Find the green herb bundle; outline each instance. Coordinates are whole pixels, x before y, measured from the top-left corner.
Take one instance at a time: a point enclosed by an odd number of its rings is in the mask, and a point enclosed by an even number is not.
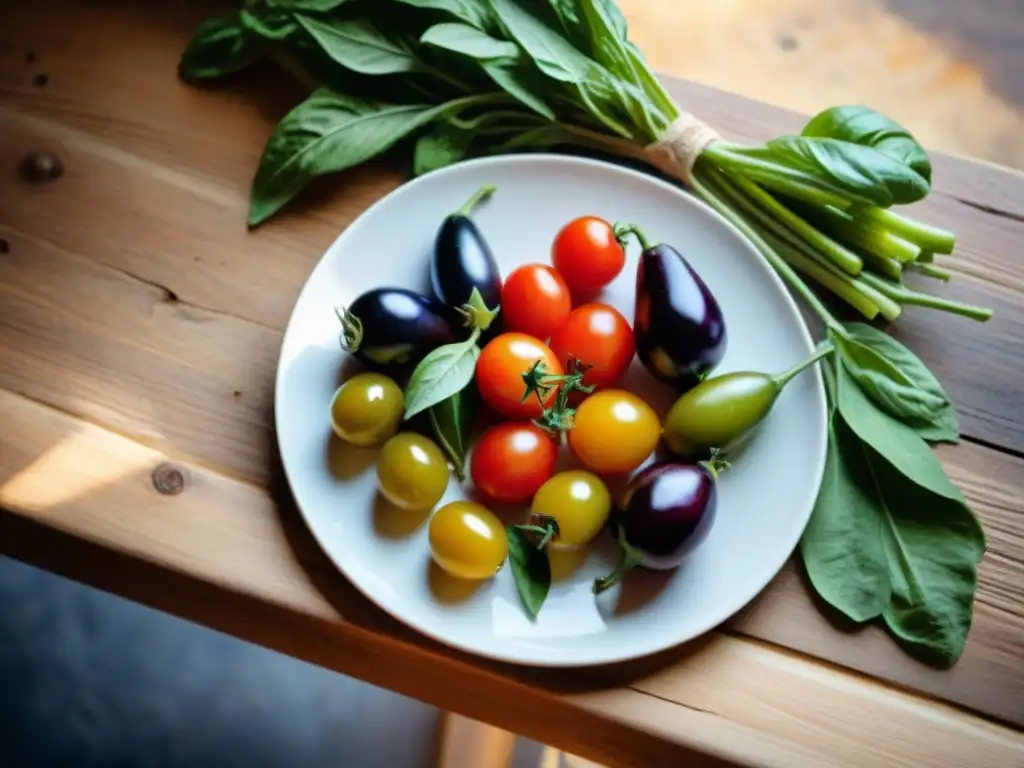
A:
[[[183,55],[179,72],[185,79],[217,78],[269,57],[294,74],[312,93],[281,120],[266,146],[252,187],[249,223],[258,226],[292,200],[312,178],[359,164],[399,144],[411,146],[415,174],[425,173],[475,155],[575,146],[644,161],[679,179],[739,229],[818,316],[835,351],[829,363],[830,447],[825,482],[800,548],[812,583],[823,599],[856,622],[880,619],[911,654],[939,665],[953,664],[966,642],[984,534],[960,492],[947,477],[925,441],[956,442],[959,433],[952,403],[936,379],[910,350],[870,325],[841,322],[805,280],[842,301],[866,320],[894,321],[909,304],[986,320],[990,312],[928,295],[904,283],[907,272],[946,281],[950,275],[934,264],[934,255],[953,252],[954,234],[908,219],[890,207],[919,201],[929,193],[931,169],[927,154],[907,130],[865,106],[831,108],[812,119],[799,136],[783,136],[756,147],[727,143],[673,102],[627,37],[626,22],[612,0],[248,0],[234,15],[202,23]]]

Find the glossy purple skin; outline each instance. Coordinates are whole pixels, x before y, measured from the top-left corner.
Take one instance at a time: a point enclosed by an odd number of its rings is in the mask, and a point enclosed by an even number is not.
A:
[[[666,461],[650,465],[635,476],[628,487],[624,507],[616,518],[617,525],[624,526],[627,541],[644,553],[643,566],[651,569],[666,570],[679,566],[686,556],[704,540],[713,522],[717,504],[716,482],[711,472],[702,465]]]
[[[637,276],[634,333],[638,357],[655,378],[684,390],[693,387],[719,363],[725,353],[727,338],[725,322],[719,305],[702,279],[676,250],[664,243],[644,250],[639,261]]]

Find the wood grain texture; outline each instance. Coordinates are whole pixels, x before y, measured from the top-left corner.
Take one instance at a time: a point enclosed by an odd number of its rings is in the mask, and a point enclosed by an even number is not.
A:
[[[753,641],[716,633],[657,659],[584,671],[526,670],[479,661],[424,640],[375,609],[348,584],[336,578],[293,511],[283,510],[266,491],[185,462],[171,462],[183,479],[182,493],[162,496],[152,484],[152,471],[170,458],[140,444],[18,396],[0,391],[0,506],[16,512],[0,514],[0,552],[15,554],[50,553],[49,542],[33,550],[34,531],[51,529],[100,548],[129,555],[121,563],[140,560],[186,585],[165,590],[165,578],[138,579],[126,590],[194,617],[219,612],[213,624],[292,654],[315,661],[611,765],[678,765],[695,755],[742,765],[931,766],[1017,766],[1024,758],[1024,734],[856,675]],[[260,608],[256,612],[234,609],[240,599]],[[60,559],[73,573],[77,555]],[[109,580],[125,582],[122,570]],[[182,600],[208,605],[182,607]]]
[[[310,616],[344,635],[356,660],[370,652],[359,644],[394,642],[405,669],[415,670],[421,642],[357,596],[316,549],[284,494],[267,495],[277,478],[271,399],[277,352],[291,306],[310,269],[340,230],[403,178],[396,169],[378,163],[316,184],[297,204],[254,233],[244,229],[248,185],[267,133],[299,94],[272,68],[211,88],[191,88],[176,81],[174,64],[205,3],[137,4],[20,3],[0,10],[0,25],[15,44],[0,48],[0,167],[15,168],[27,151],[58,151],[67,173],[53,184],[29,185],[12,173],[0,175],[0,232],[8,251],[0,256],[0,386],[70,415],[65,417],[12,399],[29,424],[43,423],[49,436],[81,430],[114,449],[83,469],[110,476],[46,507],[14,494],[9,480],[53,446],[3,429],[10,451],[0,461],[9,473],[0,498],[40,524],[130,555],[110,589],[129,590],[140,561],[179,575],[208,599],[246,595],[252,619],[239,610],[229,631],[282,648],[293,642],[256,621],[262,601],[305,626]],[[810,602],[799,568],[790,564],[757,602],[731,623],[728,632],[758,639],[715,636],[712,656],[681,649],[631,668],[558,680],[601,703],[596,721],[623,742],[599,747],[621,755],[640,719],[629,720],[633,707],[665,725],[663,742],[682,724],[704,730],[707,718],[678,714],[679,705],[707,709],[701,682],[720,682],[714,656],[728,646],[730,664],[785,687],[793,682],[756,666],[793,658],[759,641],[823,658],[1024,726],[1024,461],[967,443],[942,452],[944,462],[982,517],[990,536],[970,643],[962,662],[949,672],[936,672],[906,659],[880,631],[840,632]],[[960,250],[946,265],[960,273],[944,295],[996,308],[996,318],[985,326],[914,309],[899,321],[897,333],[935,369],[958,404],[965,433],[991,445],[1024,453],[1024,400],[1019,394],[1024,366],[1024,259],[1024,175],[938,155],[935,194],[918,210],[960,233]],[[687,735],[684,746],[732,760],[783,764],[813,754],[825,762],[825,737],[808,752],[783,720],[791,705],[789,693],[759,690],[750,698],[775,714],[770,720],[734,701],[709,701],[743,728]],[[759,140],[801,127],[801,116],[690,83],[667,81],[678,101],[738,140]],[[189,466],[209,518],[183,514],[180,500],[153,497],[148,463],[166,455]],[[346,671],[427,699],[426,684],[411,692],[393,672],[344,662]],[[828,734],[816,711],[798,708],[791,725]],[[45,561],[45,527],[36,527],[21,555]],[[64,479],[67,463],[87,459],[71,440],[69,455],[39,476]],[[457,656],[449,671],[460,680],[491,668]],[[196,601],[171,609],[212,624],[217,618]],[[521,732],[540,727],[525,711],[498,723]],[[561,739],[533,731],[578,753],[579,724]],[[87,579],[106,567],[97,555],[75,575]],[[537,679],[505,670],[508,680],[532,691]],[[151,590],[137,598],[164,605],[174,597]],[[677,752],[658,741],[650,764]],[[51,76],[44,89],[31,84],[39,66]],[[336,667],[326,639],[316,660]],[[441,705],[477,718],[480,714],[445,699]],[[36,50],[38,67],[25,67],[23,52]],[[778,731],[786,736],[767,747],[762,735]],[[579,705],[574,697],[563,713],[569,723]],[[268,566],[282,582],[271,586],[263,573]],[[41,13],[61,18],[61,23],[39,23]],[[431,664],[450,656],[432,647]],[[836,681],[859,678],[831,669]],[[835,732],[854,741],[856,729]]]

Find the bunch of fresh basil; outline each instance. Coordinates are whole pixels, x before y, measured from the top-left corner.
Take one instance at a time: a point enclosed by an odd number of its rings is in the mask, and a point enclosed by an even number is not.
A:
[[[954,234],[898,215],[889,206],[917,202],[931,189],[931,167],[927,154],[907,130],[866,106],[828,109],[811,120],[799,136],[783,136],[758,147],[715,141],[698,157],[689,183],[693,191],[740,229],[802,299],[820,316],[836,351],[829,362],[830,446],[826,478],[801,548],[811,582],[826,601],[857,622],[881,618],[897,639],[916,657],[949,665],[960,655],[966,638],[984,538],[977,521],[925,442],[958,440],[954,408],[937,380],[908,349],[869,325],[841,323],[803,279],[807,277],[867,319],[895,320],[906,305],[922,305],[984,321],[989,311],[942,300],[907,285],[906,273],[949,280],[933,255],[953,252]],[[249,224],[258,226],[292,200],[313,177],[350,168],[401,144],[411,146],[413,172],[422,174],[475,155],[575,146],[648,162],[648,148],[681,113],[627,37],[626,22],[612,0],[248,0],[236,14],[202,23],[181,58],[180,75],[187,80],[229,75],[268,57],[284,67],[312,92],[279,122],[266,147],[252,186]],[[454,428],[459,420],[454,410],[443,421]]]

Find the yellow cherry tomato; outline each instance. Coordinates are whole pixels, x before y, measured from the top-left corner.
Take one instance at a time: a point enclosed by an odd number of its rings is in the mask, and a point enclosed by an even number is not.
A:
[[[598,474],[614,474],[630,472],[639,466],[654,450],[659,440],[661,428],[657,415],[647,403],[632,393],[622,390],[605,390],[587,397],[577,409],[573,428],[568,433],[568,443],[573,453],[586,468]]]
[[[548,516],[556,520],[559,531],[548,546],[571,548],[580,547],[590,542],[600,531],[607,521],[611,508],[611,495],[605,483],[591,472],[580,470],[571,470],[557,474],[545,482],[534,496],[531,507],[531,514]]]
[[[444,506],[435,513],[429,525],[429,542],[433,559],[444,571],[458,578],[479,580],[491,577],[500,569],[508,554],[508,543],[506,531],[500,520],[489,510],[480,504],[468,501],[455,501]]]
[[[341,385],[333,397],[330,412],[332,429],[338,437],[356,446],[378,446],[398,432],[404,409],[404,398],[401,388],[390,378],[378,373],[362,373],[354,376]]]
[[[387,441],[381,450],[377,464],[377,471],[379,487],[383,495],[396,506],[409,510],[423,510],[432,508],[442,497],[447,487],[449,475],[446,459],[438,446],[428,438],[420,434],[408,432],[398,434]]]

